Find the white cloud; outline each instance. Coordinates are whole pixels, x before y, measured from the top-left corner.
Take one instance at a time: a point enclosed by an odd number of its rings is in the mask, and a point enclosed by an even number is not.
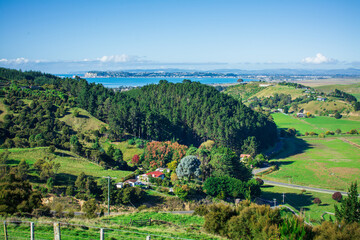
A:
[[[19,64],[28,63],[29,61],[28,59],[21,57],[22,58],[10,59],[4,59],[6,58],[0,59],[0,62],[4,63],[13,64],[11,63]]]
[[[127,62],[133,59],[129,56],[125,54],[123,54],[121,55],[104,56],[100,58],[98,58],[96,59],[102,62],[116,62],[114,63],[123,62]]]
[[[328,58],[322,54],[321,53],[317,53],[315,57],[307,57],[302,60],[303,63],[316,64],[329,63],[333,63],[338,62],[334,59],[330,58]]]

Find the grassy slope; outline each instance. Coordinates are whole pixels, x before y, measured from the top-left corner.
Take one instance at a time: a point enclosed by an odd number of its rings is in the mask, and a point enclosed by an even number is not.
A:
[[[107,140],[101,144],[103,145],[103,146],[106,151],[112,144],[115,147],[113,148],[117,148],[121,150],[123,154],[123,158],[126,162],[127,161],[131,160],[134,155],[136,154],[140,156],[141,155],[144,153],[144,149],[137,148],[136,145],[131,145],[127,142],[129,141],[117,142],[111,142]]]
[[[288,182],[301,185],[325,188],[345,191],[349,183],[359,179],[360,173],[360,149],[335,137],[322,139],[316,138],[298,138],[288,139],[285,143],[285,151],[277,155],[272,161],[276,163],[280,166],[280,170],[273,172],[263,177],[266,179],[288,183]]]
[[[57,150],[55,154],[50,154],[55,157],[54,161],[58,162],[62,165],[59,170],[59,178],[65,181],[69,179],[75,179],[82,171],[87,175],[93,176],[97,178],[101,178],[103,176],[107,176],[116,177],[119,179],[126,176],[132,172],[126,171],[106,170],[94,163],[71,152],[61,150]],[[39,159],[43,158],[49,154],[46,147],[44,148],[33,148],[25,149],[17,148],[9,149],[10,153],[11,164],[17,164],[24,159],[28,163],[32,165]]]
[[[72,127],[75,131],[86,132],[90,130],[98,130],[103,126],[107,127],[108,125],[105,123],[97,119],[90,114],[85,110],[84,109],[76,108],[72,108],[69,110],[69,114],[68,114],[61,118],[59,118],[59,120],[64,122],[68,125]],[[75,109],[79,110],[79,117],[74,117],[72,113],[73,113]]]
[[[243,84],[241,84],[229,87],[225,92],[225,93],[230,95],[234,97],[236,99],[240,99],[240,98],[244,101],[248,100],[250,98],[255,94],[265,89],[265,87],[259,87],[259,83],[255,82],[251,82],[253,83]]]
[[[312,114],[316,114],[322,111],[331,110],[336,110],[340,112],[340,113],[344,111],[348,110],[349,112],[354,111],[353,107],[349,104],[339,100],[335,100],[337,101],[324,101],[326,102],[318,101],[312,101],[304,104],[300,104],[299,106],[300,110],[301,108],[305,110],[306,112],[310,112]]]
[[[293,99],[294,99],[301,96],[306,95],[303,89],[297,89],[293,87],[288,86],[274,85],[275,86],[270,86],[259,92],[254,95],[255,96],[259,98],[264,97],[269,97],[274,95],[275,93],[280,94],[290,94],[292,98]]]
[[[336,89],[343,91],[344,91],[353,95],[359,100],[360,100],[360,83],[355,83],[357,84],[341,84],[327,85],[315,87],[317,90],[327,93],[329,93],[335,90]]]
[[[99,237],[100,227],[106,228],[105,231],[105,239],[145,239],[147,235],[152,234],[151,239],[170,239],[162,236],[175,237],[190,239],[224,239],[220,237],[205,233],[202,227],[204,221],[203,217],[188,215],[166,213],[148,212],[141,212],[137,213],[120,215],[113,217],[105,217],[101,219],[88,220],[78,219],[72,219],[68,222],[71,224],[77,224],[89,226],[95,226],[98,228],[85,228],[73,226],[61,225],[61,239],[67,240],[80,239],[98,239]],[[20,237],[27,238],[29,234],[29,224],[23,224],[17,225],[13,224],[8,224],[8,232],[11,238],[15,236]],[[41,239],[50,239],[53,235],[53,227],[51,224],[39,223],[35,223],[36,228],[35,237]],[[134,226],[130,226],[128,225],[131,220],[146,220],[150,218],[153,220],[151,225],[141,226],[134,224]],[[0,230],[0,236],[3,236],[3,227]]]

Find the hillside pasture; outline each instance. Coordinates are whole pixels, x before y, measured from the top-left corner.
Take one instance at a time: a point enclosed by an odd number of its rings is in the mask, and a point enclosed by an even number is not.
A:
[[[123,160],[127,161],[127,162],[131,160],[135,154],[139,155],[139,156],[143,154],[144,153],[144,149],[139,148],[134,145],[129,144],[128,141],[116,142],[111,142],[107,140],[103,143],[102,144],[105,150],[107,150],[112,144],[115,149],[117,148],[121,150],[123,154]]]
[[[337,111],[341,113],[347,111],[349,112],[354,111],[354,108],[349,104],[343,101],[338,100],[336,101],[324,101],[326,102],[318,101],[313,101],[306,103],[298,105],[300,109],[304,109],[306,112],[310,112],[312,114],[320,114],[320,112],[331,111]]]
[[[327,131],[334,131],[339,128],[344,134],[352,129],[360,130],[360,121],[351,120],[347,119],[336,119],[332,117],[318,116],[311,118],[298,118],[293,116],[280,113],[275,113],[270,116],[272,116],[278,128],[285,128],[283,129],[291,128],[295,128],[299,133],[303,135],[307,132],[324,133]]]
[[[108,125],[92,116],[92,115],[85,110],[80,108],[72,108],[68,109],[68,114],[61,118],[59,118],[59,120],[64,122],[68,125],[72,127],[75,131],[84,133],[91,130],[99,130],[103,126],[108,127]],[[75,110],[79,110],[79,116],[75,117],[73,114]]]
[[[346,191],[351,182],[360,180],[360,149],[336,137],[328,137],[324,138],[294,138],[286,139],[284,149],[285,150],[274,157],[271,162],[279,166],[279,170],[264,176],[264,179],[287,183],[342,191]]]
[[[302,96],[306,95],[303,89],[298,89],[294,87],[288,86],[277,85],[273,85],[271,86],[265,87],[264,90],[261,91],[253,95],[253,97],[255,96],[259,98],[266,97],[270,97],[275,95],[273,94],[290,94],[292,99],[295,99],[301,96]]]
[[[299,118],[295,117],[294,116],[281,113],[275,113],[271,115],[273,118],[275,122],[279,129],[280,128],[286,129],[289,128],[295,128],[299,133],[303,135],[307,132],[314,132],[319,133],[323,131],[322,129],[317,126],[313,125],[310,124]]]
[[[107,176],[116,177],[120,179],[130,174],[130,171],[111,170],[109,169],[107,170],[97,164],[75,154],[71,152],[62,150],[58,150],[53,154],[48,153],[48,147],[43,147],[41,148],[29,148],[25,149],[21,148],[17,148],[9,149],[10,154],[9,158],[10,158],[9,164],[14,165],[18,164],[21,160],[25,160],[31,166],[39,159],[47,157],[45,156],[50,156],[54,157],[54,161],[61,164],[58,174],[59,178],[66,178],[75,179],[82,171],[87,175],[92,176],[96,178],[100,178],[103,176]],[[67,179],[64,179],[66,183]],[[1,152],[5,150],[0,150]]]
[[[358,82],[359,83],[349,84],[338,84],[328,85],[318,86],[314,88],[316,89],[323,92],[328,94],[328,93],[332,92],[336,89],[346,92],[355,96],[359,101],[360,99],[360,83]],[[360,79],[359,80],[360,82]]]
[[[324,131],[334,131],[337,129],[341,129],[343,133],[344,132],[347,132],[351,130],[351,129],[355,129],[360,130],[360,121],[357,121],[345,119],[337,119],[330,117],[320,116],[316,116],[318,117],[310,118],[306,118],[302,120],[306,122],[309,124],[316,126],[316,127],[321,129]]]

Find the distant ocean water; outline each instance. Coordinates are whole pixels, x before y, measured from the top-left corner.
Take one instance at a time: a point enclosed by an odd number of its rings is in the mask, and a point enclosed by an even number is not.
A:
[[[161,77],[155,77],[151,78],[85,78],[88,82],[93,83],[98,83],[102,84],[106,87],[110,88],[114,88],[122,86],[133,86],[131,87],[143,86],[151,84],[157,84],[161,80],[166,80],[173,83],[179,83],[186,79],[199,82],[203,84],[223,84],[236,83],[239,78],[195,78],[197,77],[189,78],[179,78],[169,77],[165,78]],[[58,74],[58,76],[63,77],[71,77],[74,75],[64,74]],[[242,79],[246,82],[253,81],[258,81],[253,79]]]

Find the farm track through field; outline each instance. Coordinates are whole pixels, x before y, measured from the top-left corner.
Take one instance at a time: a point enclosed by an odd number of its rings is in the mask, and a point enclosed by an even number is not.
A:
[[[324,128],[320,128],[317,126],[306,121],[302,119],[299,119],[300,121],[310,126],[314,127],[314,129],[317,129],[326,131],[329,129]]]
[[[344,142],[349,143],[349,144],[354,146],[360,149],[360,145],[356,143],[352,142],[347,139],[343,138],[338,138]]]

